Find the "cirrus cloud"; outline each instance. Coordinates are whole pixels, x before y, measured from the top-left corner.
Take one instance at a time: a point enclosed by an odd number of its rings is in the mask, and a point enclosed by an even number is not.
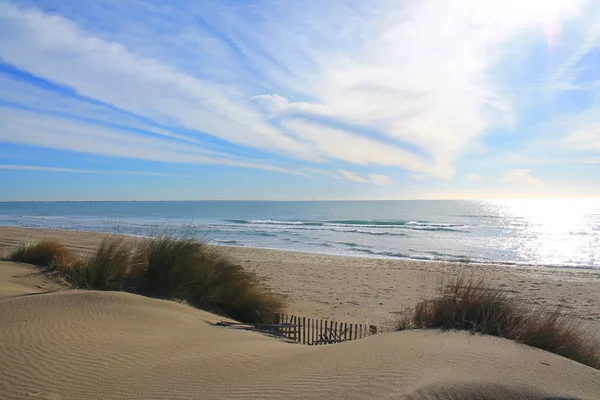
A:
[[[510,96],[496,79],[495,69],[521,42],[534,43],[538,35],[547,35],[547,46],[557,46],[562,23],[578,16],[586,2],[582,0],[523,1],[425,0],[408,3],[347,1],[344,5],[269,1],[232,6],[191,2],[157,4],[121,3],[117,12],[104,4],[74,5],[69,4],[27,7],[0,0],[0,60],[15,71],[0,76],[3,123],[0,141],[82,153],[172,163],[229,165],[301,175],[330,177],[389,186],[391,179],[376,169],[396,168],[423,182],[431,178],[450,179],[456,174],[456,161],[497,127],[512,126],[517,118]],[[596,42],[590,42],[550,79],[560,81]],[[505,176],[505,182],[535,182],[526,170],[515,170]],[[569,138],[573,146],[598,139],[588,129]]]

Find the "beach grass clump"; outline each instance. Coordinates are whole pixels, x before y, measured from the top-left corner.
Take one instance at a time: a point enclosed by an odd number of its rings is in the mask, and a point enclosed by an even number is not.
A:
[[[134,267],[136,259],[136,247],[132,246],[131,241],[118,237],[111,237],[103,240],[94,255],[82,263],[81,267],[72,271],[70,280],[80,288],[102,290],[128,290],[127,284],[133,273],[137,273]]]
[[[521,343],[548,351],[579,362],[600,370],[600,341],[597,336],[592,335],[589,329],[582,320],[571,315],[565,314],[557,310],[553,312],[542,312],[534,310],[524,311],[523,319],[507,337]]]
[[[46,267],[50,267],[54,269],[69,268],[75,265],[77,261],[72,251],[59,242],[51,240],[46,240],[38,242],[26,243],[19,246],[8,258],[12,261],[21,262]]]
[[[557,311],[551,312],[530,308],[519,303],[517,299],[509,296],[509,291],[489,288],[482,279],[467,278],[459,275],[448,284],[442,284],[442,293],[439,297],[422,301],[399,319],[398,330],[421,329],[462,330],[501,337],[557,354],[595,368],[600,369],[600,343],[597,337],[593,335],[580,319]]]
[[[282,299],[267,289],[256,275],[231,262],[215,247],[191,238],[178,238],[164,237],[150,240],[146,245],[147,257],[147,265],[140,290],[149,294],[183,300],[197,307],[210,310],[244,322],[265,322],[271,320],[274,314],[282,309],[283,305]]]
[[[256,275],[229,261],[217,248],[190,237],[175,238],[171,237],[161,237],[149,239],[132,240],[124,237],[113,237],[103,241],[94,255],[69,275],[71,281],[80,288],[100,290],[122,290],[150,296],[184,301],[196,307],[224,315],[243,322],[266,322],[271,320],[274,314],[283,308],[283,300],[262,284]]]
[[[514,325],[513,320],[515,316],[515,306],[508,296],[506,291],[487,288],[482,280],[476,280],[459,275],[453,282],[448,283],[442,282],[441,295],[435,298],[422,301],[415,306],[413,311],[400,321],[401,325],[404,329],[413,328],[432,328],[448,330],[465,330],[498,336],[504,336],[509,328]]]

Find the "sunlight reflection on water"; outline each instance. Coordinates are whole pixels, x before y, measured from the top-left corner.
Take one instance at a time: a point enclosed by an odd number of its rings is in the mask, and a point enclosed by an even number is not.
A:
[[[167,227],[174,229],[174,233],[185,231],[191,224],[199,239],[227,245],[270,248],[327,254],[443,261],[518,264],[594,268],[600,268],[600,199],[530,199],[526,200],[512,200],[366,201],[296,202],[209,201],[191,202],[106,202],[0,203],[0,225],[70,229],[145,235],[152,235]]]
[[[554,264],[587,263],[593,265],[598,263],[600,255],[600,245],[599,241],[600,231],[600,201],[596,199],[525,199],[523,200],[505,200],[489,202],[490,206],[495,208],[495,212],[501,215],[506,224],[505,228],[517,230],[516,235],[510,235],[506,242],[506,248],[519,246],[518,250],[526,260],[535,260],[542,264]]]

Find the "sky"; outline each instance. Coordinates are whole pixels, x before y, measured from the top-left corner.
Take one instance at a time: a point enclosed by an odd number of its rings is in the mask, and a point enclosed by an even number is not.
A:
[[[31,1],[0,1],[0,201],[257,199],[276,200],[503,198],[542,197],[600,197],[600,1],[571,0],[305,1],[172,1],[100,0],[89,2],[51,0]]]

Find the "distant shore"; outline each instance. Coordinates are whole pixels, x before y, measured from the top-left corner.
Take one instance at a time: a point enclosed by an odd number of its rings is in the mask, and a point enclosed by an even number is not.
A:
[[[335,319],[341,321],[386,323],[405,307],[435,294],[441,277],[459,270],[467,274],[484,275],[489,284],[509,291],[526,303],[551,310],[560,307],[564,311],[588,320],[600,323],[600,270],[568,268],[541,268],[521,266],[463,264],[411,260],[334,256],[286,251],[227,246],[222,246],[222,250],[231,260],[260,275],[276,291],[286,296],[289,301],[288,311],[302,316]],[[5,257],[22,242],[49,239],[56,239],[83,255],[94,250],[107,233],[7,227],[0,227],[0,256]]]

